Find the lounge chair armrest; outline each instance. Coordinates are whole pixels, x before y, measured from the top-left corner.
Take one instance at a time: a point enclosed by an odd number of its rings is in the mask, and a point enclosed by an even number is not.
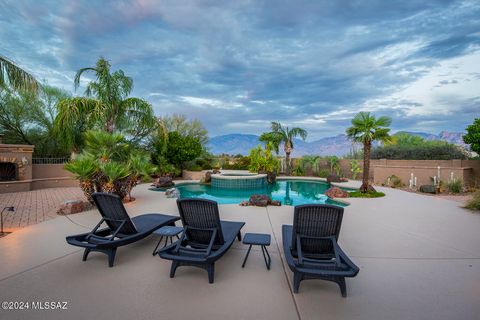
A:
[[[112,238],[111,236],[110,241],[114,240],[116,236],[125,224],[126,222],[126,220],[123,220],[120,225],[115,231],[112,235]]]
[[[89,235],[87,235],[86,240],[88,240],[91,236],[95,235],[95,234],[100,226],[102,225],[105,220],[103,217],[98,224],[93,228]]]
[[[217,229],[215,228],[196,228],[188,226],[185,226],[181,237],[179,241],[177,241],[177,244],[173,252],[177,253],[181,250],[185,251],[189,251],[193,253],[201,253],[206,256],[210,255],[217,235]],[[208,246],[204,249],[182,248],[182,244],[185,240],[189,240],[187,238],[187,232],[188,230],[192,230],[211,231],[212,233]]]

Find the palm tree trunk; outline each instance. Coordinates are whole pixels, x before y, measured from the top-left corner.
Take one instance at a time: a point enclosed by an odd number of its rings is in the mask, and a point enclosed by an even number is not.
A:
[[[361,193],[365,193],[370,190],[369,181],[370,160],[371,143],[372,142],[368,142],[364,143],[364,150],[363,167],[363,171],[362,184],[360,188]]]
[[[290,174],[290,152],[286,152],[286,175],[289,176]]]

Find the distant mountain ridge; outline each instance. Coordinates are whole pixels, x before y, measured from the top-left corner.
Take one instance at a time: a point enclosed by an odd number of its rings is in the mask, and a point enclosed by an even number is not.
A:
[[[294,149],[292,155],[294,157],[300,157],[304,155],[319,155],[323,156],[330,155],[343,156],[350,153],[354,150],[359,150],[361,146],[353,143],[347,138],[345,134],[340,134],[336,136],[323,138],[310,142],[306,142],[296,139],[294,141]],[[259,136],[251,134],[238,134],[234,133],[225,135],[217,136],[210,139],[207,146],[212,154],[216,155],[223,154],[227,154],[234,155],[238,154],[247,155],[250,149],[260,144],[258,140]],[[441,131],[438,135],[420,132],[399,131],[402,133],[407,133],[412,135],[419,136],[426,140],[436,140],[445,141],[467,148],[468,146],[462,140],[463,133],[459,132],[455,132]]]

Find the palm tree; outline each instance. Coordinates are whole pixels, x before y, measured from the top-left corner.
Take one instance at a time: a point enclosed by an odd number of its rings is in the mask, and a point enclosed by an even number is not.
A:
[[[32,92],[36,93],[40,86],[36,79],[32,75],[16,65],[15,63],[5,57],[0,55],[0,87],[10,87],[17,91],[25,91]]]
[[[362,184],[359,190],[363,193],[375,190],[369,185],[370,153],[373,141],[379,141],[385,143],[391,143],[393,138],[389,135],[391,122],[392,122],[391,118],[383,116],[378,118],[368,112],[360,112],[351,120],[352,126],[346,130],[347,136],[355,142],[363,143],[363,173]]]
[[[293,143],[293,139],[297,137],[301,137],[304,141],[307,136],[307,131],[301,128],[296,127],[292,128],[284,127],[278,122],[271,122],[271,132],[264,133],[260,136],[259,140],[263,142],[271,142],[274,146],[275,151],[278,155],[279,150],[279,146],[282,142],[284,145],[284,149],[286,157],[286,175],[290,175],[290,155],[294,147]]]
[[[139,141],[151,132],[155,126],[155,119],[153,109],[147,101],[139,98],[128,97],[133,87],[133,80],[124,74],[122,70],[111,72],[109,62],[101,57],[97,62],[95,67],[81,68],[76,74],[74,81],[75,90],[79,88],[82,75],[87,72],[94,72],[97,81],[92,81],[86,86],[85,97],[77,97],[63,100],[58,105],[59,112],[56,121],[57,130],[63,141],[75,151],[82,145],[78,140],[78,131],[95,128],[104,130],[109,133],[118,132],[127,135],[130,141]]]

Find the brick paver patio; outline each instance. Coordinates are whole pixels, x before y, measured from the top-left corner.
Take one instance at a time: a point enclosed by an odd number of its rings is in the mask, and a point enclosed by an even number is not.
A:
[[[4,212],[4,231],[13,231],[20,228],[39,223],[43,221],[57,217],[56,211],[63,202],[67,200],[73,200],[84,199],[83,193],[79,187],[68,187],[64,188],[53,188],[24,192],[0,194],[0,211],[6,206],[15,206],[15,212]]]

